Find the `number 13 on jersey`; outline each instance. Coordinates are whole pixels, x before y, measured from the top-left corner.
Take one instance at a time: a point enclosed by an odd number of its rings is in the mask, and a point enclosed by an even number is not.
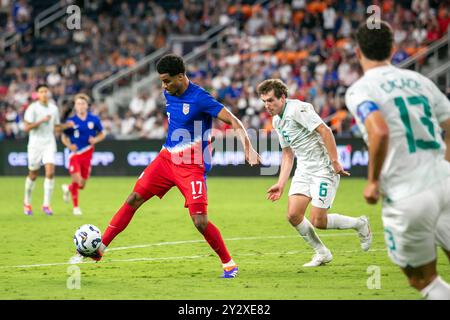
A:
[[[410,96],[405,99],[401,97],[394,98],[394,103],[399,110],[401,119],[406,131],[406,137],[410,154],[411,153],[416,153],[417,148],[426,150],[427,149],[440,149],[440,144],[436,141],[434,125],[432,121],[432,114],[428,99],[424,96]],[[420,118],[421,125],[424,126],[428,134],[426,138],[430,139],[432,140],[416,139],[414,133],[414,123],[411,122],[410,113],[408,110],[407,104],[412,107],[409,109],[413,115],[418,113],[413,108],[423,107],[424,115]]]

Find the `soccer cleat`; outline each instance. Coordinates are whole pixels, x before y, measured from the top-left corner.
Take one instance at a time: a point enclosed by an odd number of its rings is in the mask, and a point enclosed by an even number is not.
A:
[[[222,278],[235,278],[237,276],[238,272],[238,266],[236,265],[230,267],[224,268],[224,272]]]
[[[330,251],[331,250],[325,249],[327,250],[326,252],[322,254],[317,252],[313,257],[311,261],[302,265],[305,267],[315,267],[323,265],[332,261],[333,257]]]
[[[73,210],[73,215],[82,215],[82,212],[80,208],[78,207],[74,207]]]
[[[103,255],[103,252],[102,254],[98,248],[94,253],[90,254],[87,254],[82,252],[78,250],[77,249],[78,254],[84,257],[87,257],[92,259],[98,262],[99,261],[102,259]]]
[[[24,214],[29,216],[33,215],[32,208],[30,204],[24,204]]]
[[[52,209],[48,206],[42,206],[42,211],[48,216],[52,216],[53,214],[53,213]]]
[[[362,224],[362,225],[358,230],[358,235],[360,239],[360,241],[361,247],[363,251],[368,251],[371,245],[372,241],[372,235],[369,223],[368,218],[367,216],[362,216],[359,218]]]
[[[69,186],[67,184],[63,184],[62,186],[63,196],[63,201],[67,203],[68,203],[70,199],[70,195]]]
[[[99,252],[101,251],[97,250],[94,254],[90,256],[90,258],[96,261],[97,262],[98,262],[102,259],[103,255],[104,254]]]

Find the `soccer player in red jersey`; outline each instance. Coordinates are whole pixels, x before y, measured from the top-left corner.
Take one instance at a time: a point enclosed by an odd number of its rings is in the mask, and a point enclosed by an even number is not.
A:
[[[206,174],[211,166],[210,132],[212,125],[212,118],[215,117],[232,126],[236,131],[244,147],[246,161],[252,166],[260,163],[260,157],[252,146],[246,131],[241,122],[226,108],[202,88],[189,81],[186,75],[185,64],[181,57],[170,54],[161,58],[157,64],[157,68],[167,102],[168,134],[166,141],[161,151],[154,161],[150,163],[137,180],[133,190],[125,202],[112,219],[103,236],[101,247],[90,257],[96,260],[100,260],[106,248],[116,236],[126,228],[136,211],[142,204],[155,195],[161,198],[174,186],[178,187],[185,199],[185,207],[189,209],[193,223],[211,247],[220,258],[224,269],[223,278],[234,278],[237,274],[238,268],[228,252],[218,228],[208,220],[207,211],[207,205]]]
[[[69,185],[62,185],[64,202],[68,202],[71,194],[73,206],[73,215],[82,215],[81,210],[78,205],[78,198],[79,190],[83,190],[91,173],[91,162],[94,150],[94,145],[105,139],[105,135],[103,132],[103,128],[99,117],[88,112],[90,98],[85,94],[76,94],[74,102],[75,115],[67,119],[67,122],[72,122],[74,127],[64,130],[61,139],[64,145],[71,151],[69,163],[69,172],[72,178],[72,183]]]

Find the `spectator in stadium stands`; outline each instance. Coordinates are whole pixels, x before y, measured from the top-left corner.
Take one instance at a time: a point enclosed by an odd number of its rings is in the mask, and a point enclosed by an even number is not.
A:
[[[288,85],[293,97],[313,102],[321,116],[328,119],[339,108],[333,96],[338,96],[359,77],[360,71],[353,54],[352,32],[365,16],[366,6],[372,2],[364,0],[309,1],[298,0],[265,6],[255,5],[233,1],[229,3],[223,0],[198,2],[182,1],[181,7],[165,10],[163,1],[147,2],[129,2],[117,0],[88,1],[81,29],[69,33],[64,23],[58,22],[43,28],[39,38],[26,33],[21,44],[0,55],[0,83],[4,83],[0,97],[22,118],[23,112],[32,99],[31,94],[38,83],[48,82],[55,100],[61,106],[75,94],[82,91],[89,94],[95,84],[115,73],[136,63],[145,56],[166,45],[170,34],[200,34],[209,28],[233,19],[240,25],[225,38],[225,49],[209,52],[206,58],[191,64],[188,74],[191,79],[210,91],[213,96],[230,107],[236,115],[245,118],[243,123],[252,128],[270,130],[271,120],[252,91],[256,84],[268,78],[280,77]],[[395,25],[395,38],[398,48],[392,63],[399,63],[446,34],[450,22],[449,9],[444,2],[436,0],[418,1],[402,1],[385,0],[377,2],[382,6],[383,17]],[[111,130],[107,137],[130,138],[136,137],[149,138],[160,135],[165,129],[164,116],[155,110],[164,109],[164,101],[159,87],[148,91],[145,97],[139,94],[113,114],[96,102],[90,107],[106,122],[105,130]],[[11,23],[32,16],[33,8],[24,1],[10,1],[1,11],[7,14],[0,19],[0,31],[11,30]],[[11,130],[5,128],[6,120],[0,117],[0,126],[4,135],[11,137]],[[352,132],[351,126],[346,126],[344,121],[342,131]],[[0,104],[0,111],[6,112],[6,104]],[[217,129],[226,131],[226,125],[222,124]],[[24,137],[20,129],[16,137]],[[129,107],[132,111],[130,116],[126,111]]]

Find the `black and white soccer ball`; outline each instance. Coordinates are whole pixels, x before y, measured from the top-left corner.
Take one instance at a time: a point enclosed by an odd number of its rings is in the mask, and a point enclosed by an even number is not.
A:
[[[89,224],[85,224],[78,228],[75,233],[74,238],[74,243],[78,252],[83,255],[88,256],[95,252],[99,247],[101,243],[101,234],[100,230],[96,226]]]

